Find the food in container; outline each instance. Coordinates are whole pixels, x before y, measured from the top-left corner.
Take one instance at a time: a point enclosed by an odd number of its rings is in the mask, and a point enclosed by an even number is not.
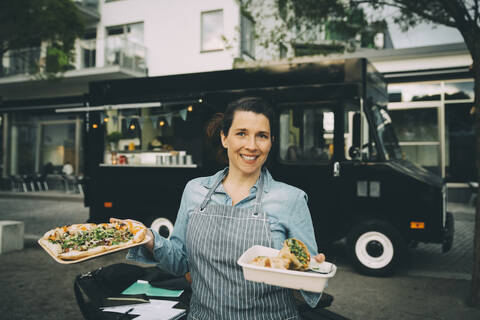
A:
[[[288,288],[313,292],[323,292],[328,280],[336,274],[337,267],[333,264],[328,262],[318,263],[314,260],[310,260],[309,269],[302,271],[293,270],[282,268],[276,268],[272,267],[272,258],[283,258],[279,257],[280,251],[272,248],[257,245],[252,247],[243,253],[237,262],[242,267],[245,280],[264,283]],[[263,261],[263,265],[254,263],[253,260],[259,257],[265,257],[257,260]],[[268,257],[270,266],[265,266]]]

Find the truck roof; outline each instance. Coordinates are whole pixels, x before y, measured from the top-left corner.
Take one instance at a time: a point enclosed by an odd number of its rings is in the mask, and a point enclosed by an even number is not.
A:
[[[169,101],[177,99],[196,98],[213,93],[239,92],[265,90],[288,90],[288,88],[314,87],[331,86],[329,87],[355,86],[373,79],[374,82],[384,82],[383,78],[366,59],[362,58],[349,59],[323,60],[315,62],[275,64],[259,67],[255,67],[227,70],[153,77],[122,79],[91,82],[89,88],[90,106],[108,104],[164,100]],[[358,90],[352,89],[351,95],[358,94]],[[322,94],[327,94],[332,90],[328,90]],[[351,91],[347,90],[345,94]]]

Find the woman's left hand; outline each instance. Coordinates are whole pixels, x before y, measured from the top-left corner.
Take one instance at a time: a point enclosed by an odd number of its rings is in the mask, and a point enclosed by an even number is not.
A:
[[[325,259],[326,259],[324,254],[322,253],[319,254],[315,256],[314,257],[315,260],[319,263],[321,263],[325,261]]]
[[[144,244],[148,251],[153,252],[154,242],[154,236],[151,230],[147,228],[144,224],[138,221],[130,219],[120,219],[111,217],[110,220],[109,218],[110,223],[124,223],[125,221],[129,221],[135,224],[141,225],[147,229],[147,232],[150,237],[151,240]]]

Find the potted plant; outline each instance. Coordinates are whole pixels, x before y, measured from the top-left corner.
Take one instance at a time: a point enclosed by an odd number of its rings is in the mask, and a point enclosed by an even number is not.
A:
[[[106,136],[106,141],[109,143],[111,152],[112,151],[116,151],[118,146],[117,147],[118,142],[122,137],[122,133],[121,133],[117,131],[113,131]]]

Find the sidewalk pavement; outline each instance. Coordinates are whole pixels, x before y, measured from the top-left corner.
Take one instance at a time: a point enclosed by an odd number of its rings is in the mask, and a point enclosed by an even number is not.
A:
[[[79,201],[34,200],[25,198],[21,201],[17,198],[0,198],[0,219],[9,219],[13,217],[26,222],[26,232],[31,237],[25,237],[25,249],[0,255],[0,313],[3,318],[11,320],[82,319],[74,297],[73,288],[73,280],[76,275],[93,270],[99,267],[119,262],[125,262],[124,258],[125,252],[116,253],[80,263],[68,265],[59,264],[49,257],[38,245],[35,237],[52,227],[68,223],[84,222],[88,216],[88,212]],[[445,319],[455,319],[480,320],[480,308],[473,308],[466,305],[470,290],[470,281],[465,279],[418,275],[400,272],[391,277],[375,278],[357,274],[346,261],[341,259],[337,263],[338,268],[336,276],[331,280],[325,292],[333,296],[334,300],[328,310],[353,320],[399,319],[406,320]],[[455,214],[468,218],[473,215],[464,210]],[[441,256],[440,250],[430,253],[432,257]],[[408,269],[414,268],[416,261],[412,260]],[[436,268],[434,263],[430,268]]]

